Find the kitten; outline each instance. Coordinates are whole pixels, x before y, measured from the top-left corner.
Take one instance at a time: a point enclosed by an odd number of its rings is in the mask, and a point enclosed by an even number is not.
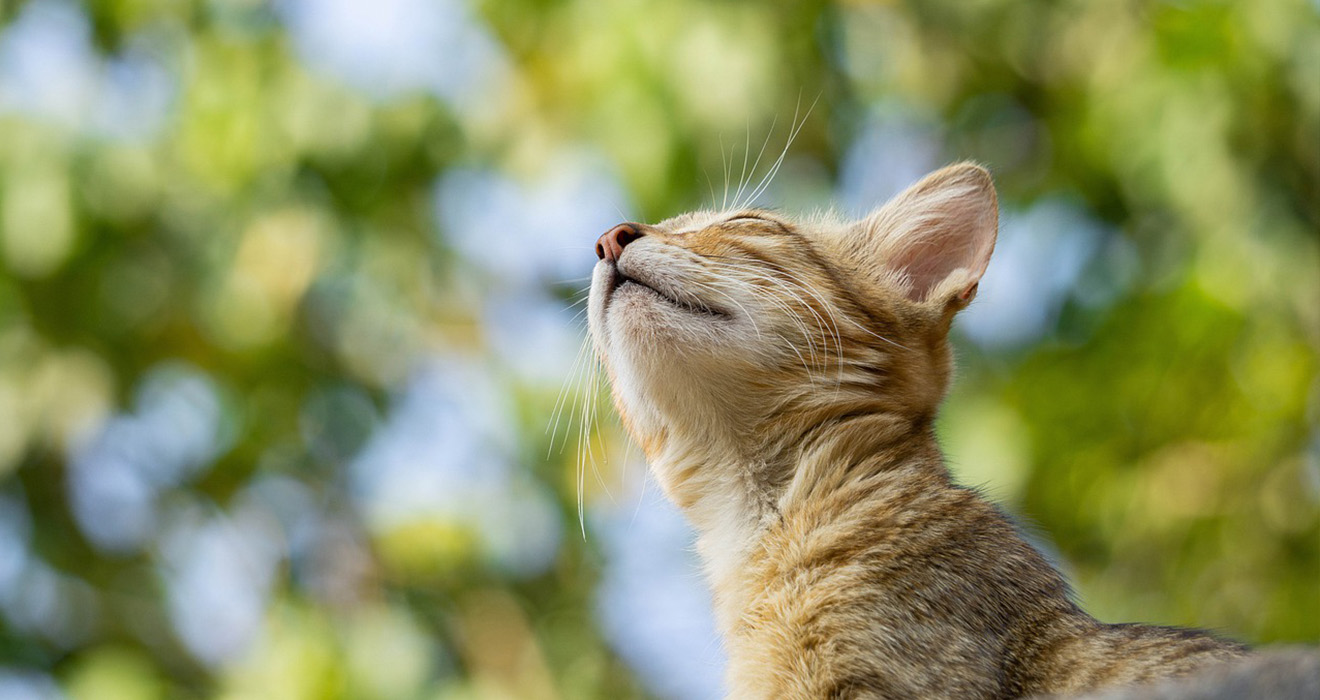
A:
[[[933,173],[861,221],[795,220],[757,209],[684,214],[656,225],[622,224],[599,238],[588,322],[627,432],[640,444],[665,494],[681,507],[696,529],[729,658],[728,689],[737,698],[1001,698],[1082,691],[1173,677],[1247,654],[1244,647],[1196,631],[1154,626],[1101,624],[1073,603],[1063,577],[1017,533],[1003,513],[976,492],[951,482],[932,427],[952,369],[947,336],[953,315],[971,302],[994,247],[998,219],[996,194],[985,169],[961,163]]]

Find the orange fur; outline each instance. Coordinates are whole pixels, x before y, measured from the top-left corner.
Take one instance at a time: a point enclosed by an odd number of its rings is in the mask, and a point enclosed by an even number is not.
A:
[[[615,403],[666,493],[695,525],[730,659],[730,694],[738,698],[941,697],[992,698],[1070,692],[1170,677],[1245,654],[1242,647],[1200,633],[1168,628],[1100,624],[1072,603],[1064,579],[1022,538],[996,506],[950,479],[933,433],[933,421],[949,380],[952,360],[946,338],[953,315],[970,302],[994,248],[998,206],[988,172],[964,163],[936,172],[860,222],[820,218],[795,221],[763,211],[695,212],[651,226],[633,225],[639,234],[614,261],[602,261],[593,277],[590,322],[595,345],[612,378]]]

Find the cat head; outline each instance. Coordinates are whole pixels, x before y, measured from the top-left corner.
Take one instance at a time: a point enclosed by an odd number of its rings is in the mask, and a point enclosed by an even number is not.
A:
[[[612,381],[613,397],[628,432],[642,447],[666,492],[681,504],[694,497],[703,480],[728,477],[719,470],[756,464],[771,481],[792,465],[793,453],[814,430],[852,416],[874,413],[916,428],[930,425],[951,373],[947,334],[954,314],[971,302],[994,247],[998,216],[995,192],[988,173],[977,165],[959,164],[934,172],[861,220],[847,221],[827,216],[795,219],[759,209],[691,212],[656,224],[623,223],[599,238],[590,296],[589,323],[594,345]]]

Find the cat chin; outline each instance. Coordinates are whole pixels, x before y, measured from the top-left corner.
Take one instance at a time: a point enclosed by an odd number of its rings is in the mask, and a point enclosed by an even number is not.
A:
[[[653,462],[669,449],[696,435],[725,431],[728,416],[748,415],[754,407],[732,403],[733,398],[748,396],[751,389],[742,385],[740,377],[757,376],[760,365],[774,365],[774,352],[765,347],[770,334],[762,335],[741,308],[737,314],[676,300],[668,290],[684,291],[682,262],[650,253],[618,266],[602,260],[594,272],[590,294],[589,323],[597,352],[611,377],[616,403],[631,434]]]
[[[642,271],[623,271],[603,261],[595,269],[590,296],[589,323],[601,354],[608,358],[619,350],[632,349],[653,360],[661,345],[677,355],[689,355],[697,347],[716,347],[736,340],[738,326],[731,315],[676,287],[676,283]]]
[[[659,288],[651,286],[640,280],[624,276],[614,292],[615,297],[622,295],[639,295],[643,298],[658,301],[663,305],[684,313],[717,318],[727,318],[729,314],[710,307],[696,300],[681,300],[674,297]]]
[[[677,280],[670,279],[671,275],[653,273],[646,264],[633,263],[634,256],[622,260],[616,265],[605,262],[598,264],[596,274],[601,280],[601,284],[593,284],[592,293],[602,297],[602,311],[608,313],[617,302],[637,297],[689,315],[708,317],[712,319],[727,319],[731,316],[725,311],[696,296]]]

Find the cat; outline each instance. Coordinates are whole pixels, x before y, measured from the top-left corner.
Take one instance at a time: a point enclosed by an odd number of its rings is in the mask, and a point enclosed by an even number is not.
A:
[[[694,525],[729,660],[726,681],[731,698],[1002,698],[1075,693],[1170,678],[1249,655],[1246,647],[1202,632],[1161,626],[1102,624],[1075,605],[1064,578],[1020,534],[995,504],[951,479],[937,443],[933,424],[952,371],[948,334],[954,315],[972,302],[995,245],[998,223],[997,195],[987,170],[965,162],[934,172],[864,218],[850,222],[823,214],[799,220],[756,208],[687,213],[656,224],[622,223],[599,238],[589,298],[589,329],[627,433],[640,445],[661,488]]]

